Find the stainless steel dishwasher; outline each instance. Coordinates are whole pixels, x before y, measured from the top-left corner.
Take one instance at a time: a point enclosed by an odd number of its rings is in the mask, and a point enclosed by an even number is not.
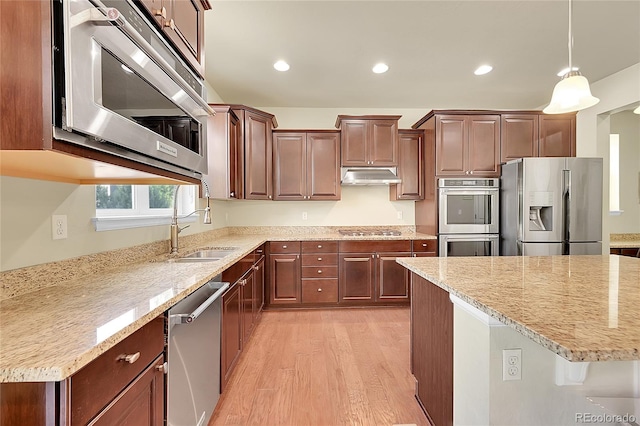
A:
[[[222,283],[220,274],[168,310],[167,387],[167,426],[199,426],[207,424],[220,397],[220,357],[221,297],[228,287],[229,283]]]

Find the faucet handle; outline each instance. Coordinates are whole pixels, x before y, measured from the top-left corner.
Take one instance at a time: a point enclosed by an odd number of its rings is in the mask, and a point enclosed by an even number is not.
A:
[[[191,225],[187,225],[182,227],[178,226],[178,233],[179,233],[183,230],[189,227]]]

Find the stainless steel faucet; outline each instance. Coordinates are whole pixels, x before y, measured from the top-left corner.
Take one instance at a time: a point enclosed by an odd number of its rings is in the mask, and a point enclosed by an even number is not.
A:
[[[173,213],[171,221],[171,248],[170,253],[174,254],[178,253],[178,234],[184,229],[191,225],[187,225],[181,228],[178,224],[177,202],[180,185],[176,185],[174,194]],[[205,188],[205,196],[207,200],[207,206],[203,209],[197,209],[190,213],[180,217],[183,218],[188,217],[198,212],[203,211],[204,213],[203,224],[211,224],[210,194],[208,186],[206,182],[203,180],[201,181]]]

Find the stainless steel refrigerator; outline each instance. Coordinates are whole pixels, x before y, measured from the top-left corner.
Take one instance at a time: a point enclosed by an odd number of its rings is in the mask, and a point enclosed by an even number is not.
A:
[[[602,209],[603,163],[601,158],[555,157],[557,158],[526,158],[510,161],[502,166],[500,202],[500,255],[527,255],[602,254]]]

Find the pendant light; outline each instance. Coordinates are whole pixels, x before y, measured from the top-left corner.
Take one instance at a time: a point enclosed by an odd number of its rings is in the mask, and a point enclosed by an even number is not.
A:
[[[549,114],[558,114],[582,110],[590,107],[598,103],[599,99],[591,95],[591,93],[588,80],[584,77],[578,71],[573,69],[572,58],[572,47],[573,43],[572,28],[572,0],[569,0],[569,19],[568,42],[569,70],[556,85],[554,88],[551,101],[547,107],[543,109],[543,112]]]

